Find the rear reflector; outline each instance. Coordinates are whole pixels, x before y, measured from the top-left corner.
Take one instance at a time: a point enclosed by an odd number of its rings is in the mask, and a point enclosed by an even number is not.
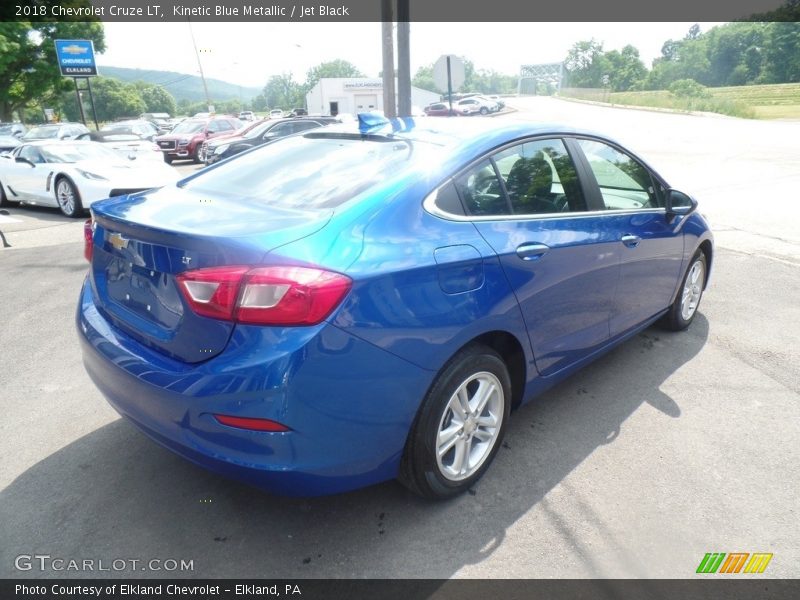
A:
[[[87,261],[91,263],[93,254],[93,235],[94,231],[93,220],[90,218],[85,221],[83,229],[84,235],[84,256]]]
[[[182,273],[176,277],[182,293],[194,312],[203,316],[249,324],[266,325],[312,325],[321,322],[335,309],[350,289],[352,281],[344,275],[316,268],[304,267],[276,266],[253,268],[242,266],[230,266],[201,269]]]
[[[214,414],[215,419],[221,424],[237,428],[256,431],[277,432],[282,432],[289,431],[289,428],[280,423],[268,419],[236,417],[225,415]]]

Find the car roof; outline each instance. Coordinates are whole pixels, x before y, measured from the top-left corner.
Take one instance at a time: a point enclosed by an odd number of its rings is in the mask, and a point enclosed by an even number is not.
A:
[[[329,125],[322,130],[315,130],[305,135],[323,136],[336,135],[365,135],[428,143],[448,149],[454,159],[458,160],[486,153],[498,147],[517,140],[542,135],[577,135],[601,138],[616,143],[612,137],[586,129],[579,129],[566,124],[528,120],[520,120],[489,118],[454,118],[432,119],[428,117],[420,118],[396,118],[390,120],[378,117],[376,125],[370,128],[360,129],[358,120],[342,124]]]

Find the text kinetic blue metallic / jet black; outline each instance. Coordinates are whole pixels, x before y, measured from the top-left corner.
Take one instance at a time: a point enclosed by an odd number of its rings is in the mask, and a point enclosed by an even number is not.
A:
[[[336,493],[396,478],[424,497],[443,498],[462,492],[484,474],[502,441],[510,411],[657,320],[675,331],[690,326],[707,281],[713,259],[713,238],[692,197],[674,190],[640,159],[604,136],[565,127],[488,119],[427,119],[371,122],[368,131],[342,125],[294,135],[223,161],[169,187],[94,203],[85,234],[90,268],[80,296],[77,321],[86,370],[113,407],[156,441],[201,466],[281,494],[308,495]]]

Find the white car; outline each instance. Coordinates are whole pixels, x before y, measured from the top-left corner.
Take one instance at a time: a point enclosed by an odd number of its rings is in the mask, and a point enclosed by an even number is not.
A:
[[[164,162],[161,150],[155,142],[146,139],[134,134],[126,134],[116,133],[112,131],[102,130],[98,132],[91,132],[78,136],[77,140],[89,140],[101,143],[106,147],[117,153],[121,158],[133,160],[155,160],[160,162]]]
[[[453,103],[453,107],[454,111],[462,115],[487,114],[490,112],[488,107],[474,97],[466,98]]]
[[[78,217],[96,201],[110,197],[123,195],[171,184],[180,178],[178,171],[162,162],[131,160],[122,157],[99,143],[90,141],[73,141],[55,142],[39,141],[20,145],[9,153],[0,155],[0,204],[21,203],[58,207],[68,217]]]
[[[269,114],[269,118],[283,118],[284,114],[282,109],[272,109]]]

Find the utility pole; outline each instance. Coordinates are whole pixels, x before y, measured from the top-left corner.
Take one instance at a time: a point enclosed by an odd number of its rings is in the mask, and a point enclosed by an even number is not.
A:
[[[396,106],[395,85],[394,52],[393,30],[394,12],[393,0],[381,0],[382,38],[383,86],[383,97],[384,115],[388,118],[393,118],[397,116]]]
[[[190,33],[201,77],[204,89],[205,96],[207,104],[207,110],[212,113],[211,106],[211,102],[209,96],[206,82],[203,71],[201,62],[194,35],[193,34],[193,29],[191,25],[191,22],[187,19],[189,25]]]
[[[409,0],[397,0],[397,20],[398,24],[397,39],[398,63],[398,114],[402,117],[412,116],[411,80],[410,69],[410,23]]]

